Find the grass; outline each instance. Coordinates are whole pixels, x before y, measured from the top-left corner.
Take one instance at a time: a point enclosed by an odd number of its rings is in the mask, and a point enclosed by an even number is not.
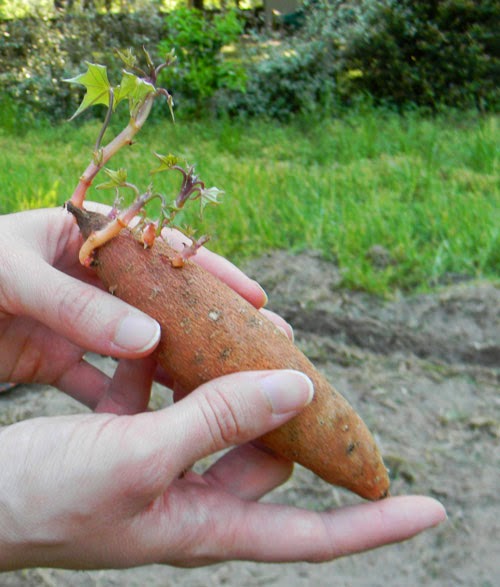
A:
[[[192,212],[184,220],[213,235],[212,248],[238,262],[276,248],[294,250],[313,249],[338,262],[343,272],[345,285],[385,295],[400,290],[424,289],[458,276],[498,279],[500,263],[500,198],[498,186],[498,117],[451,113],[430,119],[414,113],[402,116],[378,110],[372,109],[322,121],[298,121],[287,126],[261,121],[246,123],[229,121],[152,124],[138,136],[139,143],[115,160],[112,167],[126,166],[131,180],[145,187],[151,181],[147,172],[155,166],[152,152],[173,152],[194,164],[208,186],[214,185],[226,191],[223,207],[207,210],[202,224]],[[0,179],[3,193],[0,200],[0,212],[60,204],[70,197],[75,182],[87,164],[99,126],[94,121],[80,126],[73,124],[27,131],[20,135],[0,132]],[[172,194],[178,178],[172,173],[154,177]],[[113,194],[92,189],[89,197],[110,202]]]

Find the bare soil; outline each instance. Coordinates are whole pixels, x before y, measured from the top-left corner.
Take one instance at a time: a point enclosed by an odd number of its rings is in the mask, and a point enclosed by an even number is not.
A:
[[[161,587],[276,586],[399,587],[403,585],[493,587],[500,584],[500,291],[491,283],[465,281],[426,295],[398,296],[388,301],[340,288],[341,276],[336,266],[311,253],[294,256],[279,251],[255,261],[246,268],[268,290],[270,306],[293,324],[298,345],[357,409],[375,435],[391,473],[393,494],[421,493],[437,497],[447,506],[448,522],[405,543],[324,564],[266,564],[231,562],[191,571],[153,565],[136,569],[87,572],[34,569],[0,575],[0,587],[41,586],[140,586]],[[29,417],[82,411],[82,407],[52,388],[37,386],[22,386],[0,395],[0,425]],[[320,481],[308,471],[298,466],[291,480],[269,496],[268,500],[316,509],[332,508],[358,501],[356,497]],[[153,401],[156,408],[168,401],[161,390],[155,389]],[[115,364],[108,359],[93,358],[110,371]]]

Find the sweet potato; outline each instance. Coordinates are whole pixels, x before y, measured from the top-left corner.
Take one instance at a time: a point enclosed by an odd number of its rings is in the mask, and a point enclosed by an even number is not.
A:
[[[364,423],[347,401],[336,391],[303,354],[277,327],[231,289],[191,260],[179,268],[171,261],[179,256],[164,240],[157,238],[152,248],[145,248],[127,228],[114,238],[96,251],[93,264],[104,285],[114,294],[153,317],[160,323],[162,331],[161,341],[156,351],[158,362],[188,391],[211,379],[237,371],[288,368],[303,371],[312,379],[315,389],[315,399],[305,410],[287,424],[263,436],[261,440],[275,452],[308,468],[330,483],[344,487],[367,499],[380,499],[388,494],[389,482],[387,473],[374,440]],[[84,238],[110,221],[103,216],[82,210],[69,204],[68,208],[75,216]]]

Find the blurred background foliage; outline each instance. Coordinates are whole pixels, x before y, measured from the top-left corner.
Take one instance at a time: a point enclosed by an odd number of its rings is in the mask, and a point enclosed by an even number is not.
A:
[[[154,124],[171,118],[166,104],[155,106],[153,121],[137,139],[148,149],[124,149],[113,164],[130,169],[134,183],[150,182],[152,152],[163,152],[167,141],[184,160],[195,163],[201,176],[226,191],[224,212],[200,218],[188,215],[182,220],[215,237],[210,247],[236,261],[284,246],[292,250],[313,249],[339,264],[345,285],[381,294],[443,284],[466,277],[498,279],[500,263],[500,203],[498,175],[498,142],[499,16],[497,0],[305,0],[189,0],[189,4],[173,0],[0,0],[0,213],[63,203],[69,197],[73,184],[87,164],[104,114],[103,105],[84,112],[76,124],[64,125],[83,97],[79,88],[61,81],[86,70],[85,60],[106,64],[111,83],[119,83],[121,63],[112,50],[132,48],[138,54],[143,44],[157,60],[174,48],[178,57],[159,82],[174,95],[176,117],[182,124]],[[123,125],[126,107],[114,115],[110,132]],[[170,194],[176,182],[168,176],[157,189]],[[93,189],[91,199],[105,198],[101,192]]]
[[[120,75],[112,49],[145,46],[157,58],[174,47],[179,59],[161,82],[174,94],[177,114],[249,117],[262,116],[286,120],[297,114],[327,114],[365,100],[400,110],[418,108],[433,112],[447,107],[485,111],[498,111],[499,48],[499,12],[496,0],[349,0],[307,0],[292,14],[274,16],[272,26],[264,21],[264,5],[258,2],[192,0],[188,4],[171,0],[0,0],[0,126],[34,125],[40,117],[52,120],[67,119],[81,97],[77,88],[59,82],[83,70],[85,60],[108,64],[111,78]]]

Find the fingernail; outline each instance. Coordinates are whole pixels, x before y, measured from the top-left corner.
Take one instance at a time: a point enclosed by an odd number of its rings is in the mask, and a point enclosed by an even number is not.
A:
[[[120,322],[116,331],[114,342],[118,346],[128,351],[143,352],[153,348],[158,341],[160,334],[160,327],[158,323],[152,319],[142,314],[129,314]]]
[[[267,304],[269,300],[268,296],[266,292],[262,286],[255,280],[253,280],[254,282],[258,287],[261,291],[263,299],[263,301],[261,307],[265,307]]]
[[[314,390],[312,382],[307,376],[300,372],[291,370],[285,371],[278,371],[266,376],[262,379],[261,384],[263,391],[270,403],[274,413],[279,414],[300,410],[313,400]]]
[[[278,329],[283,332],[283,333],[287,338],[293,342],[294,342],[294,333],[293,329],[289,326],[288,329],[282,326],[278,326]]]

